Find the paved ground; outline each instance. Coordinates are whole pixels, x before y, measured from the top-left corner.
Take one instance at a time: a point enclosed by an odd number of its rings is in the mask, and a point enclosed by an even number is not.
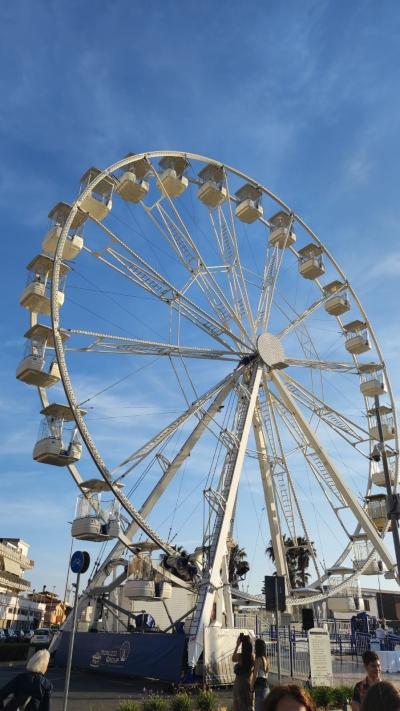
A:
[[[120,699],[133,698],[141,699],[143,695],[143,681],[138,681],[97,674],[74,671],[71,676],[70,691],[70,697],[68,705],[68,711],[116,711]],[[52,698],[52,711],[61,711],[63,705],[64,669],[50,668],[47,675],[53,684],[54,690]],[[15,675],[24,669],[24,663],[17,662],[13,663],[0,663],[0,688]]]
[[[107,676],[90,672],[73,671],[71,676],[70,695],[68,705],[68,711],[116,711],[120,700],[130,698],[143,700],[143,681]],[[52,711],[63,711],[64,670],[56,668],[49,668],[48,675],[53,684],[54,690],[52,700]],[[342,673],[337,673],[337,665],[336,669],[335,680],[337,684],[352,684],[362,677],[362,667],[354,661],[349,660],[343,663]],[[0,688],[15,675],[24,669],[24,662],[4,663],[0,664]],[[223,706],[231,707],[231,689],[219,694]],[[382,674],[383,678],[387,678],[400,688],[400,674],[390,675]],[[163,687],[155,683],[152,688],[156,690]],[[151,684],[146,683],[147,689],[151,688]],[[169,690],[164,686],[165,691]]]

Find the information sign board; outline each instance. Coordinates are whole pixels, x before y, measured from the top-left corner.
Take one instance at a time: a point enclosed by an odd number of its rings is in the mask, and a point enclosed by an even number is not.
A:
[[[312,686],[331,686],[333,681],[332,668],[332,662],[330,642],[329,632],[324,629],[315,627],[307,631],[308,635],[311,681]]]

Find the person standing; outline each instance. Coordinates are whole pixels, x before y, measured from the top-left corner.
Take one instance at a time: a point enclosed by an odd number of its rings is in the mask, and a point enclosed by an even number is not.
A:
[[[254,665],[254,657],[250,637],[241,633],[237,640],[235,649],[231,659],[235,664],[234,670],[235,672],[235,679],[233,689],[233,711],[253,711],[253,692],[251,686],[251,678]],[[239,647],[242,647],[239,653]]]
[[[27,711],[50,711],[50,698],[52,690],[52,684],[45,676],[49,664],[50,656],[48,650],[40,650],[33,655],[28,661],[26,667],[26,671],[18,675],[4,686],[0,691],[0,709],[8,708],[10,706],[4,706],[4,702],[8,697],[12,697],[11,708]]]
[[[266,644],[264,640],[258,638],[255,642],[255,658],[253,672],[251,682],[251,686],[255,694],[255,711],[262,711],[264,701],[269,692],[268,678],[269,666],[270,666],[266,651]]]
[[[355,685],[353,692],[351,711],[360,711],[361,705],[369,688],[375,684],[381,681],[381,668],[379,656],[375,651],[367,650],[362,657],[366,673],[366,677]]]

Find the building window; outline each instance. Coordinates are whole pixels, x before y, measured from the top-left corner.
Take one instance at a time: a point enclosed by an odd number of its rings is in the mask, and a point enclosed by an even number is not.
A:
[[[368,612],[370,611],[370,601],[366,599],[364,599],[364,610]]]

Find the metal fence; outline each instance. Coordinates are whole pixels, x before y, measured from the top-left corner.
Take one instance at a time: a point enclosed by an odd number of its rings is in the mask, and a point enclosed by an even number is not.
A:
[[[271,673],[278,674],[278,644],[280,655],[280,672],[282,677],[307,680],[310,673],[310,663],[307,633],[288,626],[279,628],[278,642],[275,625],[271,625],[268,629],[257,633],[266,641]],[[376,647],[377,640],[369,634],[357,633],[353,635],[346,632],[341,633],[332,629],[330,635],[333,675],[337,681],[349,683],[353,677],[357,679],[363,670],[362,655],[365,650]],[[233,649],[228,652],[222,652],[204,667],[204,681],[211,686],[231,685],[234,680],[234,666],[231,659]],[[399,637],[392,635],[388,635],[385,640],[379,642],[381,650],[393,650],[400,641]],[[252,615],[247,615],[240,618],[238,629],[253,629],[257,627],[252,624]],[[257,624],[259,630],[261,625]]]

